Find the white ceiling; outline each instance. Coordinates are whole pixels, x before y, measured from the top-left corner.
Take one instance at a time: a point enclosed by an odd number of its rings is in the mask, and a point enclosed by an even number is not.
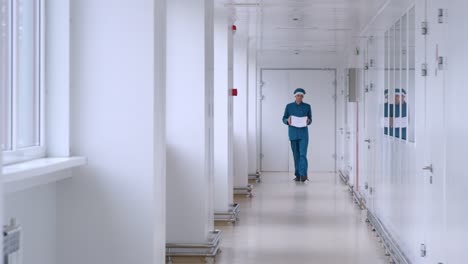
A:
[[[343,49],[350,40],[358,35],[362,27],[370,20],[372,16],[383,4],[386,0],[256,0],[239,0],[237,1],[223,1],[225,6],[227,2],[229,6],[234,8],[237,18],[256,24],[256,32],[250,32],[258,38],[260,51],[276,50],[283,51],[307,51],[334,52]],[[250,6],[247,4],[259,4]]]

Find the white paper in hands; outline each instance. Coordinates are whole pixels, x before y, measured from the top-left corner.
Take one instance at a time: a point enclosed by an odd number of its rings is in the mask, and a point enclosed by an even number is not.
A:
[[[308,117],[303,117],[291,116],[291,126],[300,128],[305,127],[307,127],[307,121]]]

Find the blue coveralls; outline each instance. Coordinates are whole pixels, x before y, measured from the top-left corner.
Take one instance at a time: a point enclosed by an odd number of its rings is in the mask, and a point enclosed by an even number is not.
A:
[[[400,119],[406,119],[408,118],[407,113],[407,104],[406,102],[402,104],[401,105],[401,110],[400,109],[400,105],[391,104],[385,103],[385,105],[384,114],[385,118],[394,118],[394,122],[395,122]],[[385,125],[384,130],[384,134],[386,135],[395,136],[396,138],[400,138],[406,140],[407,138],[407,126],[397,127],[395,127],[395,123],[391,128],[389,123],[387,122]],[[401,115],[400,114],[401,111]]]
[[[309,137],[308,127],[300,128],[289,126],[288,131],[290,141],[294,159],[295,171],[295,177],[307,177],[308,168],[307,153]],[[308,116],[310,121],[309,126],[312,122],[312,113],[311,106],[306,103],[296,104],[298,103],[294,102],[287,105],[284,113],[283,120],[284,124],[288,125],[288,119],[290,116],[303,117]]]
[[[394,113],[395,119],[403,119],[407,118],[407,104],[406,102],[400,105],[395,105],[395,115]],[[407,128],[406,126],[402,126],[400,127],[396,127],[395,130],[395,137],[398,138],[405,140],[407,139]],[[401,110],[400,112],[400,108],[401,106]],[[400,113],[401,111],[401,115]]]

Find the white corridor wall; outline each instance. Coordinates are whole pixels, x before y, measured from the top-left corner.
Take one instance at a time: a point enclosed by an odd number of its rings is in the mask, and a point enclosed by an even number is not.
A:
[[[385,30],[389,28],[414,5],[414,1],[395,1],[381,11],[363,33],[366,37],[361,39],[347,50],[348,58],[347,67],[357,68],[359,75],[357,81],[358,88],[357,95],[357,103],[347,103],[347,131],[351,137],[346,155],[348,160],[341,169],[350,172],[350,183],[372,213],[377,216],[391,234],[411,263],[422,263],[419,254],[421,244],[425,244],[424,233],[424,224],[420,221],[424,202],[420,198],[423,193],[423,178],[420,173],[416,173],[418,167],[424,167],[413,158],[425,152],[417,146],[423,145],[421,138],[416,139],[421,143],[417,145],[384,135],[383,120],[384,90],[387,86],[385,77],[386,69],[384,53]],[[424,97],[422,83],[418,81],[416,88],[417,103],[421,104]],[[419,111],[416,119],[424,119],[424,113]],[[417,21],[422,20],[421,13],[418,13]],[[418,3],[417,7],[419,11],[424,8]],[[419,52],[424,52],[424,49],[415,49]],[[360,54],[354,53],[357,47]],[[418,60],[419,65],[424,62]]]
[[[372,213],[377,216],[387,229],[411,264],[442,263],[465,263],[466,244],[464,241],[468,232],[466,206],[468,183],[466,179],[463,159],[468,143],[466,136],[468,130],[466,118],[463,114],[467,95],[462,83],[468,82],[465,72],[468,51],[466,34],[459,34],[463,26],[467,24],[466,12],[468,5],[465,1],[455,0],[397,0],[388,2],[362,33],[362,41],[349,47],[346,57],[345,67],[357,67],[362,69],[373,60],[374,64],[365,74],[359,92],[357,107],[360,120],[348,118],[347,127],[359,127],[360,132],[357,138],[360,152],[359,177],[369,184],[369,188],[363,188],[362,182],[355,190],[362,195]],[[410,122],[415,122],[415,142],[407,141],[384,135],[384,88],[394,88],[384,76],[389,68],[385,64],[385,32],[396,22],[415,5],[415,29],[398,40],[403,41],[407,37],[415,37],[416,64],[411,74],[415,74],[415,84],[409,83],[408,89],[414,89],[414,105],[409,105],[409,111],[415,111],[415,115]],[[422,21],[428,21],[429,33],[426,37],[421,34],[420,26]],[[426,62],[428,70],[427,77],[421,76],[422,66]],[[421,256],[421,244],[427,248],[427,256]],[[398,50],[391,55],[403,56],[407,54]],[[353,103],[347,103],[348,110],[354,108]],[[361,51],[359,56],[354,55],[357,47]],[[364,154],[369,146],[373,151]],[[346,170],[346,164],[342,163],[341,169]],[[372,84],[374,89],[365,90]],[[379,113],[376,118],[372,113]],[[369,138],[371,143],[365,143]],[[408,93],[408,100],[412,99]]]

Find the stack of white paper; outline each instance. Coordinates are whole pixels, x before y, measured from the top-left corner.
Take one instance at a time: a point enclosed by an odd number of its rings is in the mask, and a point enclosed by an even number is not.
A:
[[[307,117],[303,117],[291,116],[291,126],[297,127],[299,128],[306,127],[307,125]]]

